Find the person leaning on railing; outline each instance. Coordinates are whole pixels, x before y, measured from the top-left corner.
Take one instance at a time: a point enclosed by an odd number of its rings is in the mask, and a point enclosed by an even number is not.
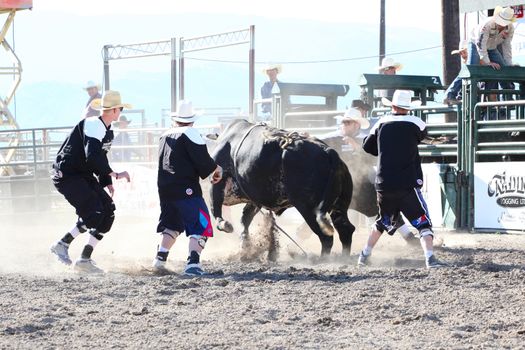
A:
[[[514,10],[510,7],[503,8],[497,7],[494,12],[494,15],[488,18],[478,26],[473,29],[471,35],[468,45],[468,57],[467,64],[472,65],[486,65],[498,70],[503,66],[511,66],[513,63],[511,43],[514,35],[514,27],[512,23],[515,19]],[[490,82],[485,85],[485,89],[497,89],[498,82]],[[512,83],[501,83],[502,88],[512,88]],[[498,97],[494,94],[490,94],[489,101],[496,101]]]

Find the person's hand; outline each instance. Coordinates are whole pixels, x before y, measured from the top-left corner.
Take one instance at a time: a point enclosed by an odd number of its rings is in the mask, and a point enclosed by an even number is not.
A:
[[[500,70],[501,66],[497,63],[495,62],[490,62],[488,65],[492,67],[492,68],[496,70]]]
[[[126,182],[130,182],[130,177],[127,171],[122,171],[124,172],[115,172],[115,178],[118,180],[124,178],[128,181]]]
[[[223,169],[218,164],[217,167],[212,174],[212,175],[210,180],[212,184],[215,184],[221,181],[223,173]]]
[[[112,198],[113,196],[115,191],[113,185],[108,185],[107,188],[109,193]]]

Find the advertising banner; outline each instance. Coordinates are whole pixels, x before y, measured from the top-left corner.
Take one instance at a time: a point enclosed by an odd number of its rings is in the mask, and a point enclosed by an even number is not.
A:
[[[474,227],[482,229],[509,230],[525,231],[525,175],[523,171],[525,168],[525,162],[495,162],[493,163],[475,163],[474,168]]]

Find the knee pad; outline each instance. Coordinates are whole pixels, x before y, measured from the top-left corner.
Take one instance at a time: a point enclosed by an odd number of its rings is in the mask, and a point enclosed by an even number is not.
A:
[[[194,238],[196,240],[200,247],[204,249],[205,245],[207,241],[207,237],[200,235],[191,235],[190,238]]]
[[[433,239],[433,233],[431,229],[429,228],[424,228],[419,231],[420,237],[421,238],[425,237],[426,236],[431,236]]]
[[[164,229],[161,233],[161,235],[167,235],[171,237],[172,239],[176,239],[180,234],[180,232],[166,228],[164,228]]]

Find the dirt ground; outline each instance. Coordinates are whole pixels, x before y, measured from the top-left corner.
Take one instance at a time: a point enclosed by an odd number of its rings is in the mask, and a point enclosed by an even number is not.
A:
[[[285,236],[280,236],[280,257],[277,263],[268,263],[264,257],[250,262],[240,262],[238,252],[238,237],[234,234],[216,233],[203,254],[203,266],[209,273],[206,277],[188,278],[181,275],[187,248],[187,238],[180,238],[170,256],[171,275],[155,275],[147,268],[154,256],[158,238],[154,233],[155,219],[120,215],[118,211],[114,228],[95,250],[94,258],[108,273],[101,275],[80,275],[56,261],[49,252],[49,246],[73,225],[73,213],[42,218],[26,215],[1,224],[0,241],[3,252],[0,256],[0,349],[153,348],[202,349],[525,349],[525,235],[508,235],[440,233],[444,246],[435,253],[454,267],[429,271],[425,269],[421,250],[408,249],[399,237],[383,237],[373,253],[373,267],[356,268],[357,255],[368,233],[363,228],[355,233],[351,257],[340,257],[340,245],[335,244],[333,257],[326,260],[319,260],[320,245],[316,237],[299,238],[299,243],[309,254],[303,258]],[[71,256],[76,259],[87,237],[81,237],[71,246]]]

